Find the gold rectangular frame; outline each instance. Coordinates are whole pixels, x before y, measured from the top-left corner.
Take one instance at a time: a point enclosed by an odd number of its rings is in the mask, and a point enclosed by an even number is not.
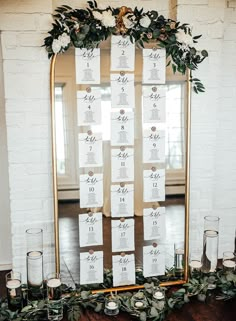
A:
[[[182,280],[164,282],[160,284],[161,286],[180,285],[186,283],[188,280],[188,270],[189,248],[189,200],[190,178],[190,156],[191,124],[191,92],[190,71],[191,70],[187,69],[187,97],[186,120],[186,135],[185,172],[185,241],[185,245],[184,276]],[[51,132],[52,154],[52,166],[53,188],[53,197],[54,219],[54,231],[55,253],[55,270],[58,274],[60,271],[60,257],[59,234],[58,202],[57,181],[56,149],[56,139],[55,116],[55,99],[54,95],[55,79],[55,67],[56,59],[57,55],[56,54],[51,57],[50,72],[50,96],[51,118]],[[135,285],[133,286],[126,286],[114,288],[100,289],[92,291],[93,293],[117,291],[124,291],[137,290],[145,287],[142,285]]]

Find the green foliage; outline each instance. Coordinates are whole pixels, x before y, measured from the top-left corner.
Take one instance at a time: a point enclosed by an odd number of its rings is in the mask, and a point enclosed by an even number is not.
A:
[[[132,28],[126,28],[124,24],[122,29],[117,22],[119,19],[120,8],[114,8],[108,7],[103,10],[99,9],[96,1],[88,1],[88,7],[85,9],[73,9],[66,5],[60,6],[55,10],[53,27],[49,32],[49,36],[44,39],[44,45],[48,53],[49,58],[58,53],[63,53],[71,47],[92,49],[98,47],[102,41],[106,40],[109,36],[120,34],[124,36],[129,36],[131,42],[136,44],[139,48],[144,48],[146,43],[150,42],[155,46],[165,48],[167,57],[169,60],[168,64],[172,65],[173,73],[178,72],[185,75],[187,70],[193,71],[197,69],[199,64],[208,56],[208,52],[205,50],[198,51],[194,45],[202,35],[193,36],[191,31],[189,25],[185,23],[181,25],[180,22],[171,19],[167,19],[154,10],[146,12],[136,7],[131,13],[125,14],[125,18],[132,19]],[[206,91],[200,80],[192,77],[190,80],[193,84],[193,90],[197,93]],[[97,15],[101,15],[105,12],[109,13],[115,19],[116,25],[104,23],[102,17],[98,18]],[[145,26],[140,22],[143,17],[148,17],[150,23]],[[69,41],[65,43],[60,40],[61,35],[69,37]],[[53,46],[57,41],[57,47]],[[178,37],[181,32],[182,36]]]
[[[164,289],[167,292],[165,300],[158,301],[154,299],[152,295],[154,290],[158,285],[152,281],[144,283],[144,289],[137,292],[127,292],[119,293],[118,297],[120,304],[120,309],[142,321],[148,320],[159,321],[164,320],[166,315],[173,310],[181,308],[185,304],[191,302],[191,297],[195,296],[200,301],[204,302],[209,294],[213,292],[208,288],[215,284],[216,300],[229,300],[236,297],[236,275],[231,273],[223,273],[222,269],[215,273],[205,274],[203,276],[200,274],[190,280],[180,288],[172,292]],[[101,293],[97,294],[92,294],[91,290],[80,288],[75,291],[71,288],[64,285],[62,286],[63,298],[61,302],[63,306],[66,316],[69,321],[79,321],[84,309],[91,309],[100,314],[104,307],[105,294]],[[34,303],[25,307],[20,311],[13,312],[8,309],[6,299],[0,299],[0,321],[39,321],[47,319],[47,305],[46,300],[35,301]],[[144,303],[143,308],[139,309],[134,305],[137,300],[140,300]],[[105,277],[112,278],[112,272],[106,269]],[[110,280],[107,284],[110,284]]]

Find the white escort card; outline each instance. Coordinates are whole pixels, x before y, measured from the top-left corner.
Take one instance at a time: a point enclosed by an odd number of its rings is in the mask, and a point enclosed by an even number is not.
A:
[[[153,170],[144,170],[143,173],[143,201],[146,202],[164,201],[165,199],[165,169],[157,169],[153,168]]]
[[[78,126],[85,126],[101,124],[101,91],[98,89],[92,89],[90,88],[86,90],[88,91],[77,91],[77,114]]]
[[[90,284],[103,283],[103,251],[88,251],[90,252],[80,253],[80,284]]]
[[[103,221],[102,213],[98,212],[99,213],[93,213],[91,212],[87,214],[80,214],[78,215],[79,219],[79,237],[80,247],[92,246],[101,245],[103,244]]]
[[[134,112],[129,112],[122,109],[118,112],[112,112],[111,115],[111,146],[121,146],[134,145]]]
[[[122,183],[119,185],[111,185],[111,216],[114,217],[123,217],[134,216],[134,185],[132,184],[126,184]]]
[[[80,168],[85,167],[101,167],[103,164],[102,133],[94,133],[93,135],[92,131],[88,131],[88,133],[81,133],[77,136],[79,136],[79,164]]]
[[[165,247],[162,245],[158,245],[154,244],[155,246],[152,245],[143,247],[143,273],[144,277],[149,277],[153,276],[164,275],[165,273]]]
[[[124,285],[135,284],[136,283],[135,276],[135,258],[134,254],[129,254],[131,255],[116,255],[112,256],[112,262],[113,282],[113,286],[120,286]]]
[[[82,48],[84,49],[75,48],[75,56],[76,78],[76,84],[100,84],[100,50],[99,48],[91,49]]]
[[[156,126],[155,128],[154,126],[148,130],[144,130],[143,135],[143,162],[146,163],[165,163],[165,131],[163,130],[156,130]]]
[[[166,53],[165,49],[158,49],[154,48],[152,49],[143,49],[143,83],[146,84],[165,84],[166,78]]]
[[[112,172],[111,178],[112,182],[122,182],[133,181],[134,179],[134,148],[128,148],[122,147],[119,149],[112,149],[111,152],[111,174]]]
[[[163,87],[144,86],[143,89],[143,123],[161,123],[166,121],[166,89]]]
[[[80,208],[94,207],[98,207],[103,206],[103,174],[95,174],[91,172],[87,174],[80,175]]]
[[[135,106],[135,100],[134,79],[134,74],[126,74],[122,72],[119,74],[111,74],[111,104],[112,108],[134,108]]]
[[[114,34],[111,38],[111,71],[134,71],[135,51],[135,46],[133,42],[132,44],[129,37],[119,36],[114,36]]]
[[[155,240],[159,239],[163,240],[165,237],[166,228],[165,211],[165,207],[158,207],[156,208],[145,208],[143,211],[144,240]]]
[[[135,248],[134,243],[134,218],[126,219],[121,218],[120,220],[112,220],[112,226],[111,224],[112,232],[112,252],[129,251],[134,251]]]

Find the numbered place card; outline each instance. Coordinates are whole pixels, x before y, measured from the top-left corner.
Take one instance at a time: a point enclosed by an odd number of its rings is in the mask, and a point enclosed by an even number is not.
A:
[[[103,161],[102,140],[102,135],[101,133],[97,133],[93,134],[90,130],[88,133],[82,133],[78,135],[79,137],[79,165],[81,168],[84,167],[100,167],[103,165]]]
[[[144,277],[149,277],[153,276],[164,275],[165,273],[165,247],[162,245],[157,245],[157,247],[155,243],[155,246],[152,245],[143,247],[143,273]]]
[[[134,71],[135,51],[135,46],[133,42],[132,44],[129,37],[119,36],[114,36],[114,34],[111,38],[111,71]]]
[[[123,109],[122,109],[118,112],[112,112],[111,115],[111,145],[114,146],[121,146],[134,145],[134,113],[132,112],[128,112]]]
[[[126,184],[122,183],[119,185],[111,185],[111,216],[114,217],[123,217],[134,216],[134,185],[132,184]]]
[[[100,84],[100,50],[99,48],[91,49],[87,49],[83,48],[83,49],[76,48],[75,51],[75,55],[76,77],[76,83],[79,84]]]
[[[144,170],[143,173],[143,184],[144,182],[143,189],[143,201],[146,202],[164,201],[165,199],[165,169],[158,169],[158,170],[154,168],[153,170]]]
[[[80,175],[80,206],[81,208],[94,207],[99,207],[103,206],[103,174],[95,174],[91,172],[87,174]]]
[[[166,226],[165,215],[165,207],[158,207],[156,208],[147,208],[143,210],[143,216],[144,236],[144,240],[164,239],[165,237]]]
[[[78,126],[85,126],[101,124],[101,91],[98,89],[92,89],[90,88],[86,90],[88,91],[77,91],[77,112]]]
[[[103,251],[99,251],[93,252],[95,251],[91,251],[84,253],[80,253],[80,284],[90,284],[103,283]]]
[[[143,162],[146,163],[165,163],[165,131],[163,130],[156,130],[156,126],[155,128],[154,126],[148,130],[144,130],[143,135]]]
[[[143,49],[143,83],[146,84],[165,84],[166,78],[166,53],[165,49],[159,49],[153,48],[155,49]]]
[[[111,74],[111,104],[112,108],[134,108],[135,106],[135,100],[134,79],[134,74],[126,74],[121,72],[120,74]]]
[[[164,87],[143,86],[143,123],[158,123],[165,122],[166,120],[166,91]]]
[[[84,247],[93,245],[102,245],[103,243],[103,228],[102,219],[103,221],[102,213],[93,213],[91,212],[87,214],[79,214],[79,233],[80,247]]]
[[[131,255],[116,255],[112,256],[112,261],[113,281],[113,286],[120,286],[124,285],[135,284],[136,283],[135,276],[135,258],[134,254],[129,254]]]
[[[112,182],[122,182],[133,181],[134,179],[134,149],[132,148],[128,148],[122,147],[119,149],[112,149],[111,152],[111,171],[112,175],[111,176]]]
[[[112,252],[128,251],[132,251],[135,249],[134,244],[134,220],[135,219],[132,218],[128,219],[112,220],[112,226],[111,224],[112,232]]]

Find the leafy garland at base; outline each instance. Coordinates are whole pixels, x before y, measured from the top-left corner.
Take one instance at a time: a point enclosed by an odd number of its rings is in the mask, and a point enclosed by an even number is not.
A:
[[[199,301],[205,302],[207,296],[212,290],[216,291],[216,300],[228,300],[236,297],[236,275],[230,272],[226,273],[219,269],[216,273],[204,274],[203,276],[197,275],[177,290],[173,291],[167,295],[165,300],[161,301],[156,301],[152,295],[154,287],[156,288],[159,284],[152,282],[144,284],[144,289],[137,292],[127,292],[117,294],[120,304],[120,310],[124,311],[130,315],[136,317],[142,321],[151,319],[154,321],[160,321],[165,319],[165,316],[175,309],[179,309],[185,304],[190,302],[190,298],[196,296]],[[63,297],[62,301],[64,313],[69,321],[76,321],[80,319],[84,309],[92,309],[98,313],[103,312],[105,298],[107,294],[102,293],[94,294],[87,287],[74,290],[63,285],[62,287]],[[11,320],[18,321],[22,321],[26,320],[35,321],[47,320],[47,300],[37,301],[30,305],[25,306],[21,311],[13,312],[9,310],[5,299],[0,299],[0,321],[7,321]],[[134,305],[134,298],[138,298],[142,300],[146,303],[143,309],[137,309]],[[109,279],[110,272],[106,274]]]
[[[54,20],[53,27],[49,32],[49,36],[44,39],[44,45],[48,53],[49,58],[56,54],[65,52],[71,47],[92,49],[98,47],[102,41],[106,40],[110,35],[119,35],[128,36],[133,43],[140,47],[144,47],[144,43],[151,43],[165,49],[168,60],[168,65],[172,65],[173,73],[177,71],[185,75],[188,68],[191,71],[190,80],[194,84],[193,88],[196,93],[204,92],[205,88],[199,79],[192,77],[192,71],[197,69],[199,64],[208,56],[207,50],[197,50],[194,46],[202,35],[192,36],[191,27],[186,23],[182,24],[171,19],[166,19],[163,15],[159,15],[157,11],[153,10],[145,12],[137,7],[133,9],[123,6],[119,8],[100,8],[95,0],[93,1],[88,1],[88,7],[84,9],[72,9],[70,6],[64,5],[56,9],[56,14],[53,15]]]

